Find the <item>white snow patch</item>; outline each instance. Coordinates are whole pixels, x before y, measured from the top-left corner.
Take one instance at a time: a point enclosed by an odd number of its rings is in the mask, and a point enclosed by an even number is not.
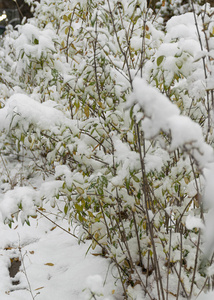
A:
[[[186,219],[186,225],[187,229],[192,230],[193,228],[197,228],[204,229],[205,227],[201,219],[197,217],[190,215],[188,215]]]

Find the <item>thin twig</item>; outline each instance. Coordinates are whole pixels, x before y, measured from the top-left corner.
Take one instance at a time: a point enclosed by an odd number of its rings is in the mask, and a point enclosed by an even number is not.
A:
[[[44,217],[51,222],[56,226],[60,228],[62,230],[74,237],[79,240],[79,239],[78,237],[67,230],[59,225],[44,214],[39,210],[37,209],[36,211]],[[85,241],[80,239],[81,242],[85,243]]]
[[[22,254],[21,248],[20,237],[18,233],[19,241],[19,247],[18,247],[20,255],[22,267],[23,268],[23,272],[27,281],[28,286],[28,290],[30,293],[33,300],[34,300],[37,295],[36,293],[35,297],[33,294],[31,285],[27,274],[24,262],[24,256]]]

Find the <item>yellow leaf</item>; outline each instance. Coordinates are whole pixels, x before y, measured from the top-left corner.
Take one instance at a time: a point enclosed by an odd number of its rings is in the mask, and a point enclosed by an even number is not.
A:
[[[103,109],[105,109],[105,107],[104,103],[103,103],[100,101],[98,101],[98,105]]]
[[[38,210],[43,211],[41,212],[45,211],[45,209],[41,207],[39,207]]]
[[[77,192],[80,194],[84,194],[84,190],[80,187],[76,187]]]
[[[130,266],[129,262],[125,259],[124,261],[124,265],[129,268]]]
[[[75,51],[76,49],[76,48],[74,44],[72,43],[70,45]]]
[[[168,290],[164,289],[165,291],[175,297],[177,297],[177,294],[173,293]]]
[[[93,239],[92,241],[92,249],[94,250],[96,248],[97,244]]]
[[[3,249],[6,250],[11,250],[16,248],[11,247],[7,247]]]
[[[102,253],[92,253],[93,256],[102,256]]]
[[[115,290],[112,290],[112,294],[116,293],[115,292]]]
[[[146,222],[144,220],[143,225],[143,229],[146,230],[147,226]]]
[[[100,236],[99,232],[95,232],[93,237],[97,240],[99,240],[99,236]]]
[[[50,266],[54,266],[54,264],[52,263],[47,263],[44,265]]]
[[[30,146],[31,151],[34,145],[35,140],[33,140]]]
[[[31,219],[32,218],[36,219],[37,217],[37,215],[31,215]]]
[[[50,231],[52,231],[58,226],[55,226],[51,228]]]
[[[44,288],[44,286],[42,287],[40,287],[34,290],[36,291]]]
[[[189,182],[190,182],[188,177],[184,177],[184,180],[187,185]]]
[[[66,27],[65,30],[65,34],[67,35],[69,31],[69,27]]]
[[[88,211],[88,215],[92,218],[94,217],[93,213],[90,211]]]
[[[63,19],[66,23],[67,22],[69,21],[68,17],[65,15],[64,14]]]
[[[134,205],[132,208],[133,213],[134,212],[136,212],[136,207]]]
[[[84,108],[84,111],[87,118],[89,118],[89,114],[90,112],[89,107],[87,104]]]

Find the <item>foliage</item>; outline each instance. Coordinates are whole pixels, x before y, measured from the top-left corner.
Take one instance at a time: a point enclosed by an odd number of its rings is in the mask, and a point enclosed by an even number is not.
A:
[[[0,146],[2,199],[0,205],[3,216],[10,225],[19,212],[23,222],[29,222],[42,207],[44,201],[58,208],[58,215],[67,218],[68,222],[81,226],[79,240],[91,239],[91,248],[98,247],[104,257],[109,258],[116,267],[123,290],[124,299],[136,299],[136,289],[147,299],[175,299],[189,298],[209,289],[212,275],[208,266],[212,265],[212,250],[209,254],[205,251],[206,240],[201,233],[212,206],[202,205],[202,198],[205,188],[205,170],[213,161],[213,137],[211,109],[213,105],[213,11],[208,4],[203,7],[193,6],[197,11],[169,19],[163,31],[163,19],[147,8],[146,1],[119,1],[109,0],[87,1],[58,1],[50,0],[42,0],[35,6],[35,17],[19,27],[17,32],[9,28],[2,42],[0,53],[1,57]],[[36,188],[32,188],[33,180],[40,175],[42,179]],[[8,169],[8,162],[12,162],[13,168]]]

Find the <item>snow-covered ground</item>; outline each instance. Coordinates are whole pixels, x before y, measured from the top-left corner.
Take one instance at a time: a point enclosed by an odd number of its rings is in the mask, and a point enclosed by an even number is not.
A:
[[[100,252],[96,249],[94,250],[89,249],[90,241],[79,245],[77,239],[65,232],[61,229],[40,215],[37,219],[31,219],[31,226],[26,225],[22,226],[19,222],[13,224],[12,230],[1,222],[0,227],[0,300],[27,300],[36,298],[38,300],[75,300],[94,299],[91,292],[97,294],[96,299],[103,299],[107,300],[117,299],[118,290],[115,286],[114,272],[117,272],[111,267],[110,261],[96,254]],[[9,269],[15,257],[22,263],[19,271],[14,278],[10,277]],[[50,218],[62,226],[67,229],[68,225],[67,221],[56,220],[52,214]],[[14,286],[13,282],[17,283]]]

